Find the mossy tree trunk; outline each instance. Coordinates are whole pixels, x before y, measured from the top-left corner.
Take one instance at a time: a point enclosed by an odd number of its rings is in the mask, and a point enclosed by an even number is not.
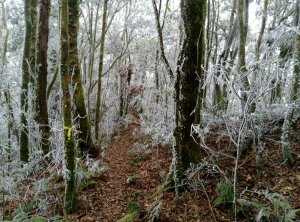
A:
[[[31,9],[31,2],[26,0],[24,0],[24,4],[25,26],[25,34],[24,47],[22,63],[22,77],[21,96],[20,101],[21,99],[21,110],[22,110],[20,118],[21,123],[20,140],[20,160],[24,162],[28,162],[29,155],[28,140],[28,134],[27,121],[26,114],[28,110],[28,88],[30,72],[29,64],[30,60],[31,44],[32,32]]]
[[[90,123],[87,116],[87,111],[85,103],[84,93],[81,76],[80,70],[80,66],[78,56],[78,50],[77,45],[79,22],[79,0],[68,0],[69,23],[68,27],[69,37],[69,62],[70,70],[72,73],[73,78],[72,81],[72,86],[74,90],[74,101],[77,113],[80,117],[78,121],[80,126],[79,141],[79,146],[82,154],[89,154],[93,156],[98,155],[95,153],[93,141],[91,136],[91,132]]]
[[[72,71],[69,66],[69,44],[68,21],[68,0],[62,0],[61,4],[61,84],[63,93],[62,102],[63,106],[64,132],[65,157],[66,161],[66,168],[69,172],[66,179],[65,200],[64,208],[66,213],[70,213],[74,211],[76,206],[76,200],[75,177],[75,144],[73,135],[72,131],[73,127],[72,118],[71,106],[72,104],[70,90]]]
[[[295,49],[294,56],[296,61],[295,62],[293,76],[292,88],[291,95],[291,101],[294,102],[298,99],[299,99],[299,95],[300,89],[299,91],[300,83],[300,35],[298,34],[297,33],[295,45]],[[299,19],[300,5],[300,0],[297,0],[295,10],[295,20],[298,22],[295,22],[298,28],[300,27]]]
[[[299,126],[300,118],[299,113],[299,109],[300,89],[299,91],[300,83],[300,64],[299,66],[300,58],[300,35],[297,34],[295,43],[294,54],[295,62],[293,75],[291,93],[290,91],[291,104],[287,112],[283,126],[282,133],[282,150],[283,160],[291,166],[295,163],[292,153],[292,149],[294,142],[292,137],[297,137],[297,133],[299,133]],[[295,6],[295,25],[300,26],[299,20],[300,4],[300,0],[297,0]]]
[[[175,183],[181,183],[183,172],[188,169],[191,163],[197,163],[201,161],[201,156],[200,147],[190,135],[192,124],[200,122],[200,109],[197,109],[199,90],[202,86],[203,71],[205,48],[205,26],[206,0],[181,0],[180,6],[183,23],[182,32],[182,49],[179,56],[177,72],[177,76],[175,84],[176,119],[176,126],[174,132],[175,141],[176,161]]]
[[[38,31],[37,54],[37,72],[36,87],[37,107],[36,120],[39,125],[40,131],[42,137],[41,144],[42,150],[44,155],[48,154],[50,150],[50,143],[49,139],[50,135],[50,130],[48,118],[48,109],[46,93],[47,87],[48,66],[47,59],[48,48],[49,26],[49,21],[51,2],[50,0],[41,0],[40,3],[39,20]]]
[[[100,112],[101,100],[102,92],[101,94],[102,88],[102,84],[103,64],[104,56],[105,38],[107,22],[107,14],[108,0],[104,0],[103,7],[102,26],[100,40],[100,53],[99,60],[98,79],[97,97],[96,102],[96,108],[95,127],[95,138],[98,139],[99,135],[99,131],[100,125],[99,127],[100,117]]]

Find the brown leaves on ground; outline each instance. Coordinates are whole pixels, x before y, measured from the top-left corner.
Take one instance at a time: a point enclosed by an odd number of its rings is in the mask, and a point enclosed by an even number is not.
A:
[[[138,153],[132,156],[129,152],[137,141],[143,143],[136,135],[140,130],[137,115],[132,115],[133,123],[121,132],[112,146],[106,149],[104,160],[108,169],[106,176],[98,180],[96,185],[82,193],[78,198],[81,208],[78,212],[70,217],[70,221],[87,221],[112,222],[116,221],[126,214],[128,204],[132,201],[138,202],[140,207],[140,216],[138,221],[148,221],[147,215],[149,208],[154,201],[159,201],[161,207],[159,221],[172,222],[192,222],[233,221],[233,214],[232,207],[222,206],[217,208],[212,204],[217,195],[216,184],[222,179],[222,174],[210,174],[204,170],[196,174],[198,181],[198,187],[189,186],[189,190],[177,196],[173,190],[155,194],[159,185],[163,184],[162,175],[168,172],[171,159],[171,147],[153,147],[151,153],[145,157]],[[292,208],[299,208],[300,198],[299,184],[300,178],[300,164],[296,162],[295,166],[291,168],[282,163],[282,156],[280,146],[280,134],[265,139],[265,148],[260,154],[260,161],[257,160],[257,149],[253,144],[247,145],[246,151],[242,155],[239,162],[237,188],[239,194],[246,189],[253,191],[266,190],[286,196],[290,203]],[[236,152],[229,138],[216,136],[213,132],[207,139],[207,146],[211,148],[211,152],[215,152],[215,164],[231,179],[235,163],[234,159]],[[251,209],[252,217],[246,217],[239,215],[238,221],[255,221],[254,216],[258,214],[258,209]],[[211,153],[205,152],[203,157],[208,159],[212,158]],[[272,207],[263,197],[262,204]]]
[[[69,219],[72,221],[87,221],[112,222],[116,221],[126,214],[127,210],[127,205],[132,201],[138,201],[141,210],[140,217],[141,221],[146,213],[147,206],[149,205],[148,199],[155,193],[157,186],[163,182],[159,172],[167,171],[170,163],[170,150],[166,147],[162,147],[158,150],[154,147],[149,156],[146,157],[135,162],[129,154],[128,152],[132,147],[138,141],[133,134],[134,131],[139,131],[138,119],[136,115],[132,116],[133,122],[129,127],[121,132],[121,134],[111,147],[109,147],[105,150],[104,159],[104,163],[108,170],[105,176],[101,178],[98,178],[97,183],[91,188],[83,192],[78,198],[80,205],[80,209],[76,214],[70,215]],[[135,182],[129,183],[128,180],[131,177],[135,177]]]

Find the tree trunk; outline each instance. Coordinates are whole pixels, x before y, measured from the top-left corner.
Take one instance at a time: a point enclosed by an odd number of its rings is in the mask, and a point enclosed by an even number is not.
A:
[[[224,48],[219,58],[217,69],[216,77],[214,79],[215,85],[214,100],[214,104],[217,108],[219,110],[226,111],[228,106],[227,90],[227,86],[226,83],[222,83],[227,80],[221,75],[221,71],[222,67],[226,67],[227,63],[234,40],[236,38],[237,28],[237,19],[235,18],[235,14],[236,10],[237,0],[233,0],[231,12],[229,22],[229,29],[228,35],[225,42]],[[230,71],[230,69],[224,69],[226,73],[225,74],[228,78]],[[222,78],[219,81],[218,78]]]
[[[66,168],[69,172],[66,178],[65,201],[64,206],[66,213],[72,213],[75,209],[76,201],[75,178],[75,144],[73,134],[72,132],[73,126],[72,120],[71,105],[70,85],[72,73],[69,67],[69,47],[68,24],[68,0],[62,0],[61,17],[61,84],[63,93],[62,102],[63,106],[64,134],[65,156]]]
[[[246,112],[254,112],[255,108],[254,103],[250,104],[251,99],[250,88],[250,83],[248,79],[247,74],[248,71],[246,67],[246,47],[247,29],[246,24],[247,26],[247,22],[245,22],[244,15],[248,13],[244,13],[244,0],[238,0],[237,8],[238,10],[238,15],[239,35],[239,46],[238,69],[240,72],[242,76],[242,93],[241,97],[242,110],[246,109]]]
[[[31,0],[31,18],[32,26],[31,45],[30,66],[30,74],[29,83],[30,83],[32,87],[36,85],[35,80],[36,82],[36,66],[37,68],[36,61],[37,35],[37,28],[38,16],[37,12],[38,0]],[[30,101],[28,102],[33,102],[31,101]]]
[[[28,134],[27,121],[26,114],[28,110],[28,88],[30,72],[29,66],[30,58],[30,54],[32,34],[31,9],[31,2],[26,0],[24,0],[25,27],[25,36],[23,56],[22,65],[22,71],[21,104],[21,110],[22,110],[20,118],[21,122],[20,147],[20,160],[26,162],[28,162],[29,155],[28,142]]]
[[[103,11],[102,23],[102,27],[100,41],[100,54],[99,61],[98,80],[97,98],[96,101],[96,109],[95,128],[95,136],[96,140],[99,139],[99,132],[100,112],[101,100],[102,92],[101,94],[102,86],[102,82],[103,66],[104,54],[105,40],[106,28],[107,18],[107,14],[108,0],[104,0]]]
[[[293,137],[298,137],[297,130],[299,133],[299,124],[298,126],[299,118],[299,100],[300,72],[300,68],[299,64],[300,60],[300,35],[297,34],[295,43],[294,54],[295,62],[292,83],[292,88],[290,93],[291,103],[286,115],[283,126],[281,139],[282,145],[282,151],[283,159],[288,165],[292,166],[295,162],[291,151],[294,143],[295,143]],[[294,25],[299,28],[300,25],[299,20],[300,4],[300,0],[297,0],[295,6],[295,10]]]
[[[177,72],[177,76],[175,84],[176,121],[176,126],[174,131],[176,158],[176,177],[175,182],[181,182],[183,172],[188,169],[191,163],[198,163],[201,159],[200,147],[190,135],[192,124],[200,122],[200,111],[199,100],[195,95],[199,95],[199,90],[202,86],[203,71],[205,48],[205,22],[206,0],[181,0],[180,6],[183,23],[183,32],[181,36],[182,48],[179,56]]]
[[[293,76],[292,86],[291,97],[291,101],[294,102],[298,99],[299,99],[299,95],[300,89],[299,91],[300,83],[300,42],[300,35],[298,34],[297,33],[295,45],[295,49],[294,56],[296,61],[295,62]],[[300,4],[300,0],[297,0],[296,5],[295,16],[295,20],[296,20],[298,24],[297,25],[298,29],[300,26],[299,20]]]
[[[8,136],[8,140],[7,142],[10,153],[11,145],[11,135],[13,134],[15,135],[17,140],[17,144],[19,144],[19,134],[15,120],[14,115],[13,108],[11,100],[10,90],[9,87],[4,91],[4,95],[7,107],[7,126],[8,130],[7,132]],[[2,10],[2,22],[3,28],[2,30],[4,39],[3,40],[2,50],[1,55],[1,59],[0,76],[3,77],[3,75],[7,67],[8,60],[7,59],[7,51],[9,32],[6,20],[6,12],[4,3],[3,0],[1,4]]]
[[[69,31],[69,61],[70,71],[73,77],[72,85],[74,90],[74,101],[76,108],[76,113],[80,116],[79,121],[80,128],[79,139],[79,146],[81,150],[82,154],[88,154],[94,157],[98,155],[98,153],[92,141],[90,123],[88,120],[82,83],[80,71],[80,66],[78,58],[77,40],[79,20],[79,14],[78,10],[79,6],[79,0],[68,0],[69,18],[69,23],[68,27]]]
[[[40,5],[38,33],[37,54],[37,79],[36,83],[37,111],[36,120],[39,125],[41,136],[42,137],[41,144],[42,150],[44,155],[48,154],[50,150],[50,143],[49,139],[50,135],[50,130],[48,118],[48,110],[46,93],[47,89],[48,64],[47,61],[48,44],[49,30],[49,23],[50,9],[51,5],[50,0],[41,0]]]
[[[161,56],[171,79],[175,78],[174,77],[174,75],[168,60],[165,54],[164,48],[164,44],[162,31],[162,27],[160,23],[160,14],[156,4],[155,0],[152,0],[153,10],[154,8],[154,14],[155,16],[157,29],[159,42]]]
[[[264,33],[267,20],[267,16],[269,0],[264,0],[263,13],[262,17],[262,21],[260,29],[258,38],[256,43],[255,52],[256,56],[256,60],[259,61],[260,53],[260,51],[262,40]]]

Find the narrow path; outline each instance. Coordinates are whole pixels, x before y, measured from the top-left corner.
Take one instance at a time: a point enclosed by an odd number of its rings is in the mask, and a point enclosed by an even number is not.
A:
[[[101,184],[101,192],[100,199],[106,201],[101,201],[100,211],[102,214],[99,219],[103,219],[100,221],[116,221],[121,218],[122,214],[126,211],[126,194],[128,190],[128,186],[126,183],[127,177],[131,174],[132,170],[128,163],[129,163],[128,155],[128,151],[132,146],[134,142],[132,134],[133,130],[138,126],[136,125],[131,125],[127,131],[121,136],[118,142],[108,149],[105,155],[105,162],[108,168],[108,176],[105,184]]]
[[[81,194],[86,201],[85,210],[80,217],[78,221],[90,221],[109,222],[116,221],[121,218],[122,214],[126,211],[126,191],[127,187],[126,180],[130,169],[128,165],[128,157],[127,152],[133,144],[133,138],[132,133],[134,129],[139,126],[135,124],[131,124],[128,129],[121,134],[118,141],[117,141],[110,147],[105,150],[104,158],[104,162],[105,166],[108,170],[104,178],[99,179],[94,187]]]
[[[126,214],[128,201],[133,199],[139,203],[141,208],[142,214],[148,204],[147,201],[155,191],[156,187],[162,182],[160,175],[162,168],[167,169],[168,167],[169,161],[160,161],[155,148],[153,149],[151,155],[140,162],[136,164],[132,164],[132,158],[127,154],[137,140],[133,135],[133,130],[139,131],[138,116],[133,114],[131,116],[133,123],[129,125],[127,129],[123,130],[116,141],[109,147],[105,150],[104,163],[108,170],[104,177],[96,179],[96,184],[92,187],[82,192],[78,198],[80,207],[80,210],[70,217],[71,221],[116,222]],[[138,180],[137,183],[128,183],[127,179],[130,176],[138,176]],[[163,155],[165,159],[169,154],[167,150]]]

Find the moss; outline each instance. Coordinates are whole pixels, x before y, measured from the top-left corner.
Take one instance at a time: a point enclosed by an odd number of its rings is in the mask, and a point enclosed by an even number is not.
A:
[[[62,12],[61,45],[61,82],[63,94],[63,105],[64,127],[64,137],[65,155],[66,169],[68,170],[68,174],[66,179],[65,200],[64,206],[66,213],[71,213],[75,211],[76,207],[76,200],[75,177],[75,142],[72,133],[72,127],[71,102],[71,98],[69,86],[70,82],[70,74],[68,64],[68,10],[68,0],[62,0]]]
[[[119,220],[117,221],[120,222],[133,222],[138,220],[140,212],[140,210],[138,202],[134,201],[130,201],[132,202],[129,202],[128,207],[128,213],[123,217]]]
[[[42,150],[44,155],[48,154],[50,150],[50,143],[49,139],[50,135],[50,130],[48,116],[48,106],[46,94],[47,87],[48,65],[48,45],[49,29],[50,5],[50,1],[41,1],[40,5],[39,18],[38,34],[37,49],[37,64],[39,64],[37,71],[36,80],[36,94],[37,98],[36,102],[36,111],[37,113],[36,120],[39,125],[42,136]]]
[[[79,15],[78,8],[79,8],[77,0],[68,0],[69,12],[69,21],[68,26],[69,32],[69,59],[70,71],[73,77],[72,85],[74,89],[74,101],[76,108],[76,113],[82,118],[79,118],[80,131],[79,136],[79,146],[81,150],[82,154],[88,153],[93,156],[97,156],[98,154],[92,141],[90,124],[87,115],[87,110],[85,104],[84,92],[83,89],[81,76],[80,71],[80,67],[78,57],[77,41],[78,29],[78,23]]]
[[[67,137],[67,141],[65,138],[66,162],[66,167],[69,172],[69,174],[66,180],[65,202],[65,209],[66,213],[71,213],[75,211],[76,207],[76,196],[75,177],[75,144],[73,139],[71,137],[70,141]]]
[[[185,32],[181,39],[183,46],[179,56],[177,74],[177,78],[175,83],[176,121],[176,127],[174,132],[176,157],[176,167],[175,184],[180,184],[182,179],[182,175],[185,170],[189,168],[190,163],[198,163],[201,159],[201,155],[200,148],[190,135],[190,128],[192,124],[200,122],[200,114],[202,107],[202,101],[203,91],[201,90],[204,77],[202,66],[204,65],[205,47],[205,23],[206,1],[193,1],[181,0],[181,12],[183,23],[183,29]]]
[[[13,212],[13,214],[12,214],[14,218],[16,218],[20,217],[22,213],[25,213],[26,214],[32,211],[38,207],[39,201],[35,200],[34,200],[30,202],[22,205]]]
[[[127,213],[124,217],[117,221],[120,222],[132,222],[136,221],[139,215],[138,212],[131,212]]]

